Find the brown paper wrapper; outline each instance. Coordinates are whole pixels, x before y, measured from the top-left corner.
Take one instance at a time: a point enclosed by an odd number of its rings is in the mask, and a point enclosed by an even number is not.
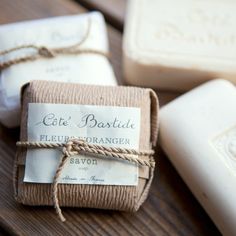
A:
[[[41,81],[33,81],[22,88],[22,102],[21,125],[20,141],[27,141],[27,131],[28,103],[46,103],[71,104],[111,106],[137,107],[141,108],[141,120],[139,150],[146,150],[155,146],[157,140],[158,124],[158,100],[156,94],[150,89],[145,89],[133,87],[126,87],[120,86],[116,87],[106,86],[97,86]],[[58,184],[58,197],[60,206],[83,207],[120,210],[125,211],[137,211],[146,198],[153,178],[153,168],[143,167],[139,167],[139,180],[137,186],[94,185],[72,184]],[[18,202],[28,205],[53,205],[52,196],[52,184],[30,183],[23,183],[25,169],[26,149],[22,148],[18,148],[16,153],[14,173],[14,183],[15,197]],[[149,157],[140,157],[144,159]]]

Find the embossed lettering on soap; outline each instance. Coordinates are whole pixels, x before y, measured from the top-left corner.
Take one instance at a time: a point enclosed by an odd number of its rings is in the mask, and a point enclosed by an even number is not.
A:
[[[236,126],[233,127],[228,129],[224,131],[212,140],[212,142],[211,142],[214,147],[218,152],[223,161],[225,162],[229,169],[231,169],[234,174],[235,174],[236,166]]]
[[[153,53],[170,53],[178,55],[189,55],[197,57],[205,57],[225,59],[230,60],[235,59],[236,41],[236,34],[235,27],[236,17],[235,12],[236,2],[232,1],[226,5],[224,1],[196,0],[180,0],[177,5],[174,0],[168,0],[164,1],[158,0],[152,4],[159,7],[150,8],[148,4],[142,4],[143,8],[139,17],[144,18],[146,17],[145,12],[148,13],[148,21],[155,22],[147,27],[144,23],[140,23],[135,36],[137,45],[140,50],[144,50]],[[144,36],[143,32],[149,36]]]

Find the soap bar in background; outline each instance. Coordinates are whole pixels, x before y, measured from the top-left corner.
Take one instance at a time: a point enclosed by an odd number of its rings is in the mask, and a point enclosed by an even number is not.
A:
[[[1,71],[0,78],[0,120],[5,126],[12,127],[19,125],[19,99],[21,86],[27,82],[34,80],[49,80],[69,82],[74,82],[86,84],[117,85],[113,70],[108,60],[105,56],[91,53],[86,54],[68,55],[62,55],[49,59],[39,59],[32,62],[26,62],[11,66]],[[0,51],[13,48],[17,46],[32,44],[39,46],[45,46],[49,48],[54,48],[70,46],[80,42],[84,37],[88,29],[89,21],[91,22],[88,36],[79,48],[84,49],[94,49],[103,52],[108,52],[108,43],[106,27],[103,16],[98,12],[77,15],[57,17],[46,19],[15,23],[0,26]],[[29,49],[23,49],[5,56],[1,59],[5,61],[9,59],[16,58],[29,53]]]
[[[124,75],[127,82],[134,85],[153,87],[164,89],[180,91],[186,91],[208,80],[216,78],[223,77],[236,82],[236,16],[235,12],[236,8],[236,2],[232,0],[223,1],[219,0],[214,1],[208,0],[168,0],[164,1],[160,0],[129,0],[126,18],[123,48],[123,59]]]
[[[183,179],[223,234],[229,236],[236,235],[236,226],[235,222],[236,216],[236,150],[236,89],[234,85],[225,80],[214,80],[200,86],[171,102],[162,108],[160,114],[160,143],[165,152]]]

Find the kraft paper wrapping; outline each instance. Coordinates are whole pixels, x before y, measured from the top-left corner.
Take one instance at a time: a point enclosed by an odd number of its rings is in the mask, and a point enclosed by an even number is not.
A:
[[[21,125],[20,141],[27,141],[27,129],[28,103],[49,103],[72,104],[114,106],[137,107],[141,107],[141,119],[139,149],[146,150],[154,147],[157,141],[158,125],[158,110],[159,108],[157,96],[151,89],[146,89],[131,87],[121,87],[84,85],[42,81],[33,81],[23,87],[22,92],[22,102]],[[139,167],[139,180],[137,186],[97,185],[69,184],[58,184],[58,195],[60,206],[83,207],[120,210],[125,211],[137,211],[146,198],[153,178],[154,170],[147,167]],[[15,197],[18,202],[28,205],[53,205],[52,198],[52,184],[28,183],[23,182],[25,167],[26,149],[22,148],[18,148],[16,153],[14,173],[14,183]]]

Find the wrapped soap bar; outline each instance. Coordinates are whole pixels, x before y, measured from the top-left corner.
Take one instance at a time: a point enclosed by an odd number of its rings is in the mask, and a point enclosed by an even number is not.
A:
[[[23,84],[32,80],[49,80],[73,82],[87,84],[116,85],[117,83],[111,66],[106,56],[108,52],[108,44],[106,28],[103,16],[98,12],[77,15],[57,17],[46,19],[15,23],[0,26],[0,51],[16,49],[1,56],[0,58],[3,68],[0,74],[0,120],[5,126],[12,127],[19,125],[19,103],[20,89]],[[32,56],[31,60],[17,62],[18,58],[31,57]],[[77,44],[77,48],[73,47]],[[11,64],[12,61],[16,62]]]
[[[224,1],[168,0],[164,1],[160,0],[147,1],[143,0],[129,0],[126,18],[123,51],[124,74],[128,83],[136,85],[183,91],[188,90],[208,80],[216,78],[223,77],[236,83],[236,30],[235,26],[236,18],[235,11],[236,5],[236,1]]]
[[[158,101],[154,92],[150,89],[116,86],[98,86],[42,81],[33,81],[22,89],[22,109],[20,143],[29,142],[39,142],[43,145],[54,143],[66,143],[71,139],[75,138],[84,140],[87,144],[84,146],[91,144],[119,148],[126,148],[138,150],[150,150],[155,145],[157,138],[157,129]],[[136,211],[146,198],[153,176],[154,167],[140,166],[125,161],[101,158],[101,156],[80,154],[71,156],[60,176],[60,183],[58,187],[58,197],[60,206],[84,207],[130,211]],[[14,178],[15,197],[18,202],[29,205],[53,205],[52,194],[52,184],[62,155],[60,150],[47,148],[38,149],[39,145],[35,148],[18,147],[15,163]],[[154,160],[151,156],[140,155],[133,156],[149,163]]]
[[[236,161],[236,98],[236,89],[234,85],[225,80],[215,80],[204,84],[171,102],[162,108],[160,114],[160,144],[181,176],[222,233],[227,236],[236,235],[236,227],[235,223],[236,215],[236,206],[235,202],[236,196]]]

